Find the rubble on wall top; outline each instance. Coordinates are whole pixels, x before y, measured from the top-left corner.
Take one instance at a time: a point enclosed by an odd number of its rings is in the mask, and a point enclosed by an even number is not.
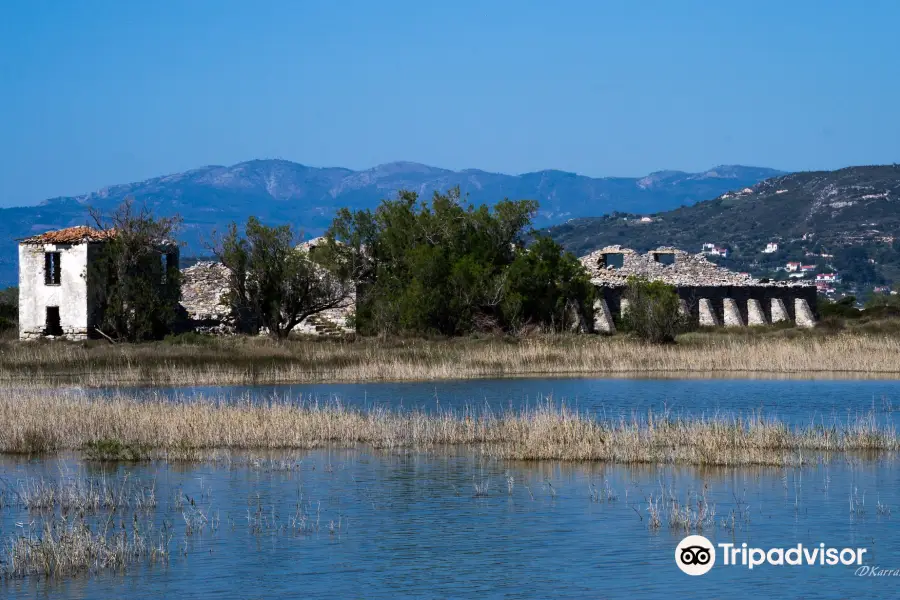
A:
[[[603,287],[621,287],[626,285],[629,276],[638,276],[660,281],[678,287],[705,286],[756,286],[779,287],[808,287],[814,284],[807,282],[779,282],[757,279],[747,274],[737,273],[711,262],[702,254],[694,255],[673,247],[660,247],[645,254],[640,254],[634,250],[617,245],[612,245],[593,252],[579,259],[591,275],[592,281],[595,285]],[[601,260],[604,254],[622,254],[622,267],[604,267]],[[654,254],[675,254],[674,263],[666,264],[657,261]]]
[[[316,248],[317,246],[326,244],[327,240],[326,236],[321,236],[302,242],[296,248],[308,252]]]
[[[105,241],[115,235],[115,229],[101,230],[86,226],[76,226],[53,231],[49,231],[44,233],[19,240],[20,243],[27,244],[75,244],[80,243]]]

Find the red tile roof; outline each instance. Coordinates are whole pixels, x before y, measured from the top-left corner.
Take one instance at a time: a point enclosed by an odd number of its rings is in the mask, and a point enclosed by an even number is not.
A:
[[[55,243],[66,244],[74,244],[86,242],[92,242],[103,241],[115,235],[115,230],[100,230],[86,226],[77,226],[68,228],[52,231],[22,239],[19,239],[20,243],[31,244],[51,244]]]

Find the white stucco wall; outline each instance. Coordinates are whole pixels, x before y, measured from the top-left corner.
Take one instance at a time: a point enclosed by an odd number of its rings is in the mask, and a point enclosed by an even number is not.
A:
[[[19,244],[19,338],[24,339],[33,339],[42,335],[46,322],[46,307],[58,305],[60,312],[60,322],[64,335],[71,339],[85,339],[88,333],[88,291],[87,272],[89,243],[71,244]],[[45,285],[45,252],[60,252],[60,285]]]

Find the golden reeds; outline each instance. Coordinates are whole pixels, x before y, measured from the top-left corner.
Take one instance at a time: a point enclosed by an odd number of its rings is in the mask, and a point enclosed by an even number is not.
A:
[[[128,450],[123,455],[109,454],[104,458],[201,458],[205,452],[241,449],[296,449],[330,445],[349,446],[364,444],[377,448],[411,448],[436,451],[452,446],[474,446],[493,458],[521,460],[605,461],[619,463],[671,463],[713,465],[797,465],[811,458],[810,453],[860,451],[891,452],[900,448],[900,439],[892,426],[878,423],[873,415],[864,415],[845,422],[814,423],[800,428],[758,415],[699,418],[650,415],[618,420],[599,420],[547,402],[536,408],[499,413],[467,411],[407,412],[381,409],[357,410],[337,404],[302,404],[274,399],[268,402],[227,402],[213,398],[176,399],[138,398],[122,395],[104,398],[61,392],[28,391],[15,393],[7,390],[0,393],[0,452],[49,452],[65,450],[90,450],[100,445]]]
[[[83,517],[53,517],[43,522],[38,526],[8,539],[0,555],[4,558],[0,563],[0,579],[36,575],[49,577],[67,575],[85,571],[97,571],[122,567],[142,559],[152,563],[168,560],[171,535],[165,530],[155,532],[151,523],[140,524],[134,519],[130,532],[124,525],[117,527],[112,518],[108,519],[105,525],[92,527]]]
[[[31,343],[7,342],[0,344],[0,386],[44,386],[66,383],[90,386],[119,385],[228,385],[338,381],[425,380],[544,375],[580,375],[653,374],[659,376],[785,375],[828,376],[835,373],[885,377],[900,377],[900,337],[871,333],[847,332],[830,334],[802,333],[786,330],[769,335],[689,334],[678,344],[668,346],[648,345],[623,336],[551,335],[526,338],[504,338],[429,340],[418,339],[298,340],[280,341],[245,337],[217,338],[189,337],[184,343],[110,344],[103,342],[77,343]]]

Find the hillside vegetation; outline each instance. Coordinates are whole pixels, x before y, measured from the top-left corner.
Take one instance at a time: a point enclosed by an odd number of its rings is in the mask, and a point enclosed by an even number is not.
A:
[[[731,255],[722,263],[731,268],[761,273],[772,270],[790,260],[817,265],[821,271],[832,269],[839,270],[846,280],[861,283],[883,283],[900,279],[900,246],[895,242],[900,232],[900,165],[851,167],[835,171],[795,173],[772,178],[755,185],[730,191],[708,201],[651,215],[652,222],[643,222],[633,214],[617,212],[601,217],[575,219],[550,229],[550,234],[567,249],[579,256],[609,244],[620,244],[642,251],[669,244],[693,252],[699,252],[703,243],[711,243],[728,248]],[[762,252],[768,242],[778,242],[779,250],[768,255]]]

